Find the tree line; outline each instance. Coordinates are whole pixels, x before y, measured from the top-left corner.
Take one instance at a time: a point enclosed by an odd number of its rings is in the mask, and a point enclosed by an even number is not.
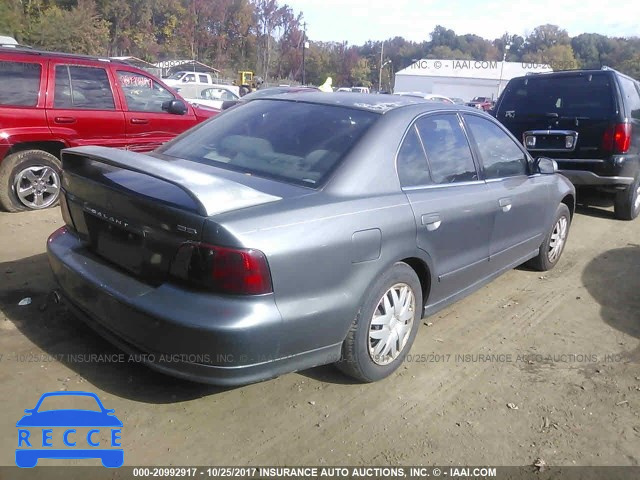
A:
[[[217,68],[231,79],[237,70],[251,70],[268,81],[300,82],[302,78],[303,48],[305,38],[303,13],[275,0],[0,0],[0,34],[15,36],[21,43],[44,49],[94,55],[134,56],[150,62],[179,58],[195,59]],[[378,87],[379,82],[383,91],[392,88],[393,74],[420,59],[501,60],[532,63],[547,63],[556,68],[598,68],[604,65],[617,69],[635,78],[640,78],[640,37],[610,37],[589,32],[571,38],[566,31],[557,25],[539,25],[526,36],[504,34],[499,38],[489,40],[473,34],[458,35],[452,30],[439,25],[420,43],[399,37],[378,41],[369,41],[362,45],[350,45],[346,42],[319,42],[310,40],[304,56],[306,83],[320,85],[331,75],[334,85]]]

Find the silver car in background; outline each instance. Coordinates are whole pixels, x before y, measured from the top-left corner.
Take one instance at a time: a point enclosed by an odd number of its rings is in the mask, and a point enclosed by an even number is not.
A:
[[[563,251],[575,205],[575,188],[555,171],[555,162],[544,158],[534,161],[517,140],[493,118],[475,109],[402,96],[341,93],[302,93],[260,98],[230,110],[189,131],[149,155],[97,147],[74,148],[63,152],[63,192],[60,205],[66,225],[51,235],[47,249],[62,299],[86,322],[125,351],[143,354],[149,366],[181,378],[226,385],[249,383],[335,361],[343,371],[361,381],[381,380],[397,369],[411,348],[422,318],[473,292],[500,274],[526,262],[540,271],[554,267]]]

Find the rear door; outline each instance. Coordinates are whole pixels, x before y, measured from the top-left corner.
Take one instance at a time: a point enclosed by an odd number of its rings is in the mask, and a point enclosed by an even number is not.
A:
[[[135,151],[149,151],[154,149],[195,125],[197,121],[193,108],[187,103],[188,112],[183,115],[173,114],[166,112],[166,105],[177,97],[152,77],[136,72],[126,70],[123,68],[116,71],[120,92],[125,109],[126,136],[129,149]]]
[[[482,167],[482,172],[492,198],[494,217],[494,226],[491,237],[490,260],[494,270],[515,266],[536,251],[542,242],[547,220],[551,214],[550,209],[548,176],[530,175],[530,167],[528,157],[520,145],[509,136],[507,132],[490,120],[474,114],[466,113],[463,116],[467,130]]]
[[[71,146],[96,145],[114,147],[122,147],[126,145],[124,117],[119,101],[113,93],[113,80],[110,76],[108,68],[87,63],[72,64],[51,61],[49,65],[49,77],[46,114],[49,127],[53,135],[65,140]]]
[[[479,177],[468,142],[461,127],[460,119],[456,113],[429,114],[418,118],[407,134],[398,155],[397,167],[403,189],[412,207],[417,226],[417,245],[430,255],[433,261],[437,283],[433,285],[428,304],[433,305],[446,300],[489,275],[489,245],[493,224],[495,206],[488,187]]]

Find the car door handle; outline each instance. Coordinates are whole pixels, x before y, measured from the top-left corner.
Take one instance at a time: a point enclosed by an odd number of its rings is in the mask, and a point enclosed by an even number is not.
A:
[[[424,214],[421,218],[422,225],[426,226],[428,231],[432,231],[436,230],[440,227],[441,223],[441,218],[439,214]]]
[[[148,124],[149,122],[149,120],[148,119],[138,118],[131,118],[130,123],[135,124]]]
[[[502,209],[503,212],[507,212],[511,210],[512,206],[511,199],[507,198],[504,198],[499,200],[499,205]]]
[[[54,119],[55,123],[64,124],[69,124],[77,122],[75,117],[55,117]]]

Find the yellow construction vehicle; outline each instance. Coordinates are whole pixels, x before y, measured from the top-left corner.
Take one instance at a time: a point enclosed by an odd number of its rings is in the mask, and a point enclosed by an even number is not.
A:
[[[240,96],[243,96],[258,88],[263,82],[260,77],[255,77],[253,71],[239,71],[235,84],[239,86],[240,92]]]

